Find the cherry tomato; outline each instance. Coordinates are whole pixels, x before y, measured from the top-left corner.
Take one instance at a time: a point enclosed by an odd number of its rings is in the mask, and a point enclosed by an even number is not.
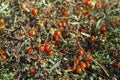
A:
[[[50,56],[54,55],[54,51],[49,51],[48,54]]]
[[[27,51],[29,55],[33,54],[34,52],[33,48],[29,48]]]
[[[35,17],[38,13],[38,9],[33,9],[32,12],[32,13]]]
[[[63,27],[64,25],[62,22],[58,22],[58,25],[59,27]]]
[[[46,52],[50,51],[50,46],[51,45],[47,44],[43,47],[45,47],[45,51],[48,51]]]
[[[21,9],[25,9],[26,7],[25,3],[24,5],[23,3],[21,6]]]
[[[88,6],[91,6],[91,1],[89,0],[84,0],[83,3]]]
[[[85,62],[81,62],[80,65],[81,68],[84,69],[87,67],[86,63]]]
[[[29,36],[35,37],[34,36],[36,35],[36,31],[34,29],[30,29],[28,32]]]
[[[39,50],[43,52],[45,49],[46,48],[42,45],[40,45],[39,48]]]
[[[65,16],[67,15],[67,11],[65,10],[61,13]]]
[[[79,74],[82,73],[82,69],[79,67],[78,66],[75,70],[75,72]]]
[[[79,63],[79,59],[75,59],[74,62],[75,65],[78,65]]]
[[[8,58],[4,55],[2,55],[1,58],[2,61],[4,61]]]
[[[84,52],[81,48],[79,51],[78,49],[78,55],[81,56],[85,53]]]
[[[106,27],[104,26],[103,25],[100,29],[101,34],[102,33],[106,32]]]
[[[56,36],[61,37],[62,33],[60,30],[57,30],[56,32]]]

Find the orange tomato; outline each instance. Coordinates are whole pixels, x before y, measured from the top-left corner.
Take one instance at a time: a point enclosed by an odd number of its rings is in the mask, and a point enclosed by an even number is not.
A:
[[[0,50],[0,54],[5,54],[5,50],[1,49]]]
[[[78,65],[79,63],[79,59],[75,59],[74,62],[75,65]]]
[[[80,65],[81,68],[84,69],[87,67],[86,63],[85,62],[81,62]]]
[[[84,51],[81,49],[79,50],[78,51],[78,55],[80,56],[84,55]]]
[[[34,29],[30,29],[28,32],[29,36],[35,37],[34,36],[36,35],[36,31]]]
[[[8,58],[4,55],[2,55],[1,58],[2,61],[4,61]]]
[[[62,22],[58,22],[58,25],[59,27],[63,27],[64,25]]]
[[[49,51],[48,54],[50,56],[54,55],[54,51]]]
[[[40,45],[39,48],[39,50],[43,52],[45,49],[46,48],[42,45]]]
[[[6,27],[3,23],[1,26],[0,24],[0,29],[5,29]]]
[[[67,11],[65,10],[61,13],[65,16],[67,15]]]
[[[75,72],[79,74],[82,73],[82,69],[79,67],[78,66],[75,70]]]
[[[32,12],[32,13],[35,17],[38,13],[38,9],[33,9]]]

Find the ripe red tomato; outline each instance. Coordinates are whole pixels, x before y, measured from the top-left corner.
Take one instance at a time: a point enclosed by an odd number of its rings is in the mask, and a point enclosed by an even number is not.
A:
[[[56,32],[56,36],[61,37],[62,33],[60,30],[57,30]]]
[[[29,55],[33,54],[34,52],[33,48],[29,48],[27,51]]]
[[[43,47],[45,47],[45,51],[48,51],[46,52],[50,51],[50,46],[51,45],[47,44]]]
[[[38,13],[38,9],[33,9],[32,12],[32,13],[35,17]]]
[[[104,26],[103,25],[100,29],[101,34],[102,33],[106,32],[106,27]]]
[[[78,49],[78,55],[81,56],[85,53],[84,52],[81,48],[79,51]]]
[[[120,62],[116,62],[118,63],[114,63],[114,67],[120,69]]]

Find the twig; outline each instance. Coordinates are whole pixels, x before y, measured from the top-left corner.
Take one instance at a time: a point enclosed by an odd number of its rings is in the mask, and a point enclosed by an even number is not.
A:
[[[110,76],[108,72],[107,73],[107,69],[96,60],[94,59],[92,59],[92,61],[100,66],[107,76],[108,78]]]

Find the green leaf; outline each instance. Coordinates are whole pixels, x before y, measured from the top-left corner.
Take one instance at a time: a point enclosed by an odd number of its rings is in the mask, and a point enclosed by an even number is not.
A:
[[[59,66],[60,66],[61,61],[59,61],[52,67],[51,67],[50,72],[51,74],[51,71]]]

